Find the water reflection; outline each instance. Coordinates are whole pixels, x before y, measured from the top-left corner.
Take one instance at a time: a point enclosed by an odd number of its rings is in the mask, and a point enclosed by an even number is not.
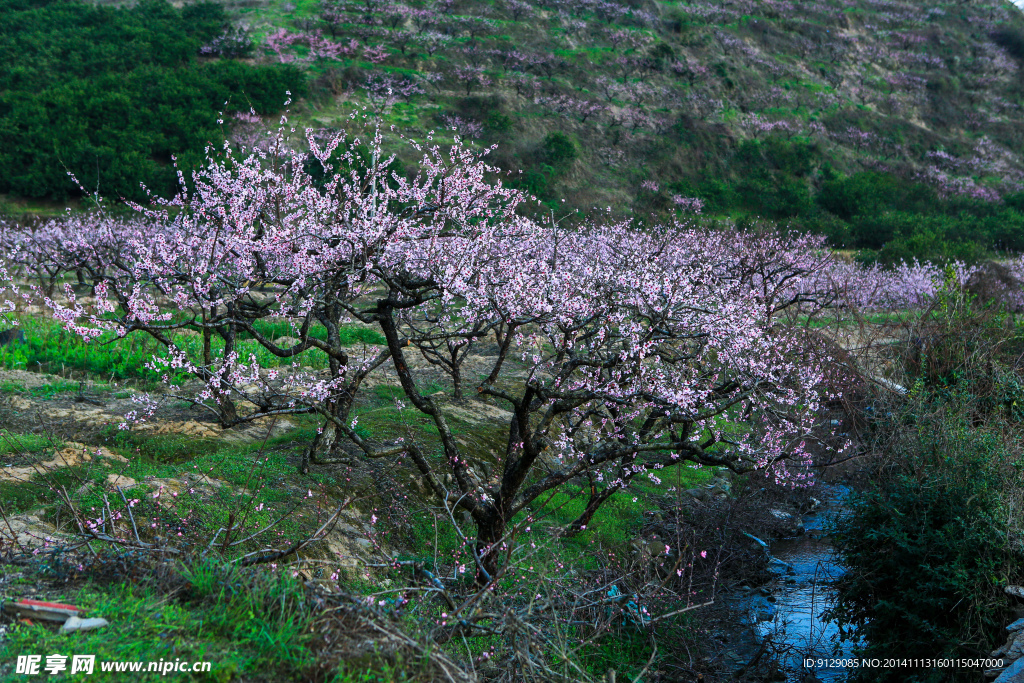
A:
[[[771,555],[781,561],[773,563],[770,569],[778,575],[777,587],[769,599],[774,599],[771,616],[755,624],[755,630],[760,638],[771,637],[778,651],[786,651],[784,662],[788,681],[803,681],[808,671],[803,665],[803,658],[847,658],[851,656],[852,642],[841,643],[838,651],[834,648],[839,641],[839,629],[837,625],[822,618],[822,614],[834,604],[835,594],[829,587],[830,582],[845,572],[836,553],[822,531],[823,516],[840,510],[847,491],[844,487],[828,487],[821,491],[826,500],[819,513],[804,516],[805,536],[775,541],[770,545]],[[815,667],[814,674],[821,681],[842,681],[846,679],[846,668]],[[761,619],[769,615],[762,613]]]

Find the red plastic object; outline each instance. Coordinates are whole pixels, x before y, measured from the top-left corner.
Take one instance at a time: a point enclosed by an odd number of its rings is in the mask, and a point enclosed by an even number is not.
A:
[[[82,612],[77,606],[66,604],[36,600],[27,599],[4,604],[4,611],[14,614],[22,618],[30,616],[43,620],[63,622],[72,616],[79,616]]]

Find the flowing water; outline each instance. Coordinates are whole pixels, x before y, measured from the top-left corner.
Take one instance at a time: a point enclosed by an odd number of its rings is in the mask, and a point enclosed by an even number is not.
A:
[[[838,652],[833,648],[838,641],[839,629],[835,623],[825,620],[821,614],[834,604],[834,593],[828,583],[842,574],[845,569],[821,528],[825,516],[841,511],[848,490],[844,487],[823,485],[817,495],[823,503],[814,513],[803,516],[805,534],[796,538],[777,540],[770,544],[770,555],[776,559],[770,567],[779,577],[769,597],[754,596],[751,600],[754,629],[759,639],[771,638],[777,652],[787,652],[782,658],[788,681],[803,681],[810,670],[803,665],[806,658],[835,660],[849,658],[852,645],[849,640],[841,643]],[[839,666],[820,666],[816,664],[811,668],[819,681],[845,681],[847,669]]]

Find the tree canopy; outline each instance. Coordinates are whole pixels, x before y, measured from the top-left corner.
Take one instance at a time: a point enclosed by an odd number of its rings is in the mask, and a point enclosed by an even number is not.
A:
[[[280,109],[289,91],[296,96],[304,91],[305,77],[290,65],[254,66],[230,59],[198,59],[202,48],[229,29],[222,7],[201,3],[178,10],[162,0],[144,0],[130,9],[94,6],[74,0],[39,2],[0,0],[0,170],[0,192],[35,198],[65,199],[81,191],[66,175],[72,172],[86,189],[112,197],[141,198],[140,181],[157,193],[172,193],[176,184],[173,158],[187,169],[202,158],[205,146],[223,141],[218,113],[251,110],[264,115]]]

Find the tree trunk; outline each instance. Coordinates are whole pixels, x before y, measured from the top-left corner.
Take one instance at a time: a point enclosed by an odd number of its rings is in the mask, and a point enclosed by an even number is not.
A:
[[[477,540],[475,550],[476,554],[480,559],[475,578],[477,586],[484,587],[493,580],[499,567],[499,561],[502,550],[501,543],[506,530],[505,521],[497,511],[492,511],[485,518],[477,520]]]
[[[326,422],[312,442],[303,453],[300,463],[299,470],[301,474],[308,474],[310,463],[321,464],[330,459],[330,454],[333,450],[337,442],[337,428],[332,422]]]

